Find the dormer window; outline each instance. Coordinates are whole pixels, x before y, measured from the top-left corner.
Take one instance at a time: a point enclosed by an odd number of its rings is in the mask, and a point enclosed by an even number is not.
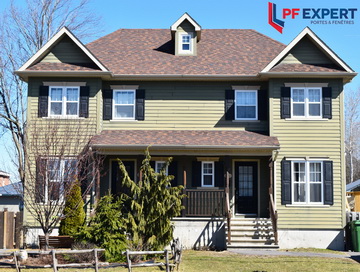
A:
[[[200,40],[201,36],[201,27],[189,14],[185,13],[170,27],[171,31],[172,38],[175,43],[175,55],[184,56],[197,56],[197,44]]]
[[[180,49],[180,53],[187,54],[191,54],[193,52],[192,41],[192,35],[190,34],[181,34],[181,38],[180,43],[181,41]]]

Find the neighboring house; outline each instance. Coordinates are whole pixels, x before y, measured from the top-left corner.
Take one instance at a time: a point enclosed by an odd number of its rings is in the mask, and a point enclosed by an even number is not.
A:
[[[186,13],[168,29],[120,29],[84,46],[66,27],[61,30],[16,72],[28,85],[28,122],[55,120],[65,123],[70,118],[79,118],[83,123],[94,122],[95,126],[92,148],[106,155],[105,166],[107,174],[101,178],[99,195],[107,192],[118,193],[121,189],[121,180],[116,159],[121,158],[133,180],[140,180],[139,167],[143,158],[144,149],[149,146],[155,170],[161,169],[166,158],[172,156],[174,161],[166,171],[176,177],[171,185],[184,185],[186,196],[184,213],[174,220],[176,233],[187,247],[276,247],[276,241],[281,248],[304,247],[343,249],[343,229],[345,225],[345,169],[343,87],[357,74],[317,36],[307,27],[287,46],[253,30],[242,29],[204,29]],[[230,240],[226,245],[226,226],[229,221],[231,228]],[[229,206],[231,219],[226,221]]]
[[[13,183],[0,187],[0,212],[5,210],[6,209],[10,212],[17,212],[22,210],[23,208],[22,198],[21,193],[21,183],[19,182],[17,183]]]
[[[0,170],[0,187],[3,186],[10,184],[10,176],[9,174],[5,172]]]
[[[360,180],[357,180],[348,184],[346,184],[346,192],[356,191],[360,191]]]

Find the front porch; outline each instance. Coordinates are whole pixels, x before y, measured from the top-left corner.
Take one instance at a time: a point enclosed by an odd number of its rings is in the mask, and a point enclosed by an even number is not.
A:
[[[104,164],[106,175],[102,177],[98,187],[97,196],[110,192],[117,195],[124,190],[121,185],[122,177],[118,167],[117,159],[122,160],[131,178],[135,181],[141,180],[140,166],[143,159],[144,151],[149,145],[153,169],[158,172],[162,169],[169,175],[175,176],[170,186],[181,185],[187,197],[183,199],[184,209],[179,217],[174,219],[175,223],[188,222],[181,227],[189,234],[198,233],[201,227],[216,226],[222,230],[217,229],[207,230],[208,233],[228,234],[222,240],[230,245],[237,232],[232,236],[232,222],[239,218],[249,217],[254,218],[271,218],[276,243],[276,213],[274,209],[272,193],[272,161],[273,151],[279,149],[279,144],[276,138],[252,132],[237,130],[182,131],[178,130],[156,131],[104,131],[92,139],[93,147],[106,156]],[[164,170],[164,164],[168,157],[172,157],[171,164]],[[196,226],[193,233],[188,233],[192,228],[190,222]],[[258,237],[255,232],[254,237]]]

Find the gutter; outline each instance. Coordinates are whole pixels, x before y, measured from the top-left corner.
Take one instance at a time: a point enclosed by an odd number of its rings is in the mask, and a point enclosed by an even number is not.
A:
[[[115,149],[119,148],[136,149],[145,149],[150,146],[150,148],[165,149],[175,148],[180,149],[256,149],[260,150],[265,149],[276,150],[280,149],[280,146],[234,146],[212,145],[169,145],[165,146],[161,145],[111,145],[93,144],[92,147],[102,149]]]

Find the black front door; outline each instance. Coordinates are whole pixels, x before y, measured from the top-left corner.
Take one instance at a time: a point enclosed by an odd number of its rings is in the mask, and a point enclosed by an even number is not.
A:
[[[256,214],[258,210],[257,186],[258,180],[257,162],[235,162],[235,189],[236,213],[243,214],[249,213]]]
[[[122,183],[123,176],[119,168],[118,162],[119,161],[116,160],[112,161],[112,171],[111,190],[112,194],[118,195],[122,192],[127,193],[128,191],[127,189],[123,188]],[[135,174],[135,161],[122,161],[131,179],[134,180]]]

